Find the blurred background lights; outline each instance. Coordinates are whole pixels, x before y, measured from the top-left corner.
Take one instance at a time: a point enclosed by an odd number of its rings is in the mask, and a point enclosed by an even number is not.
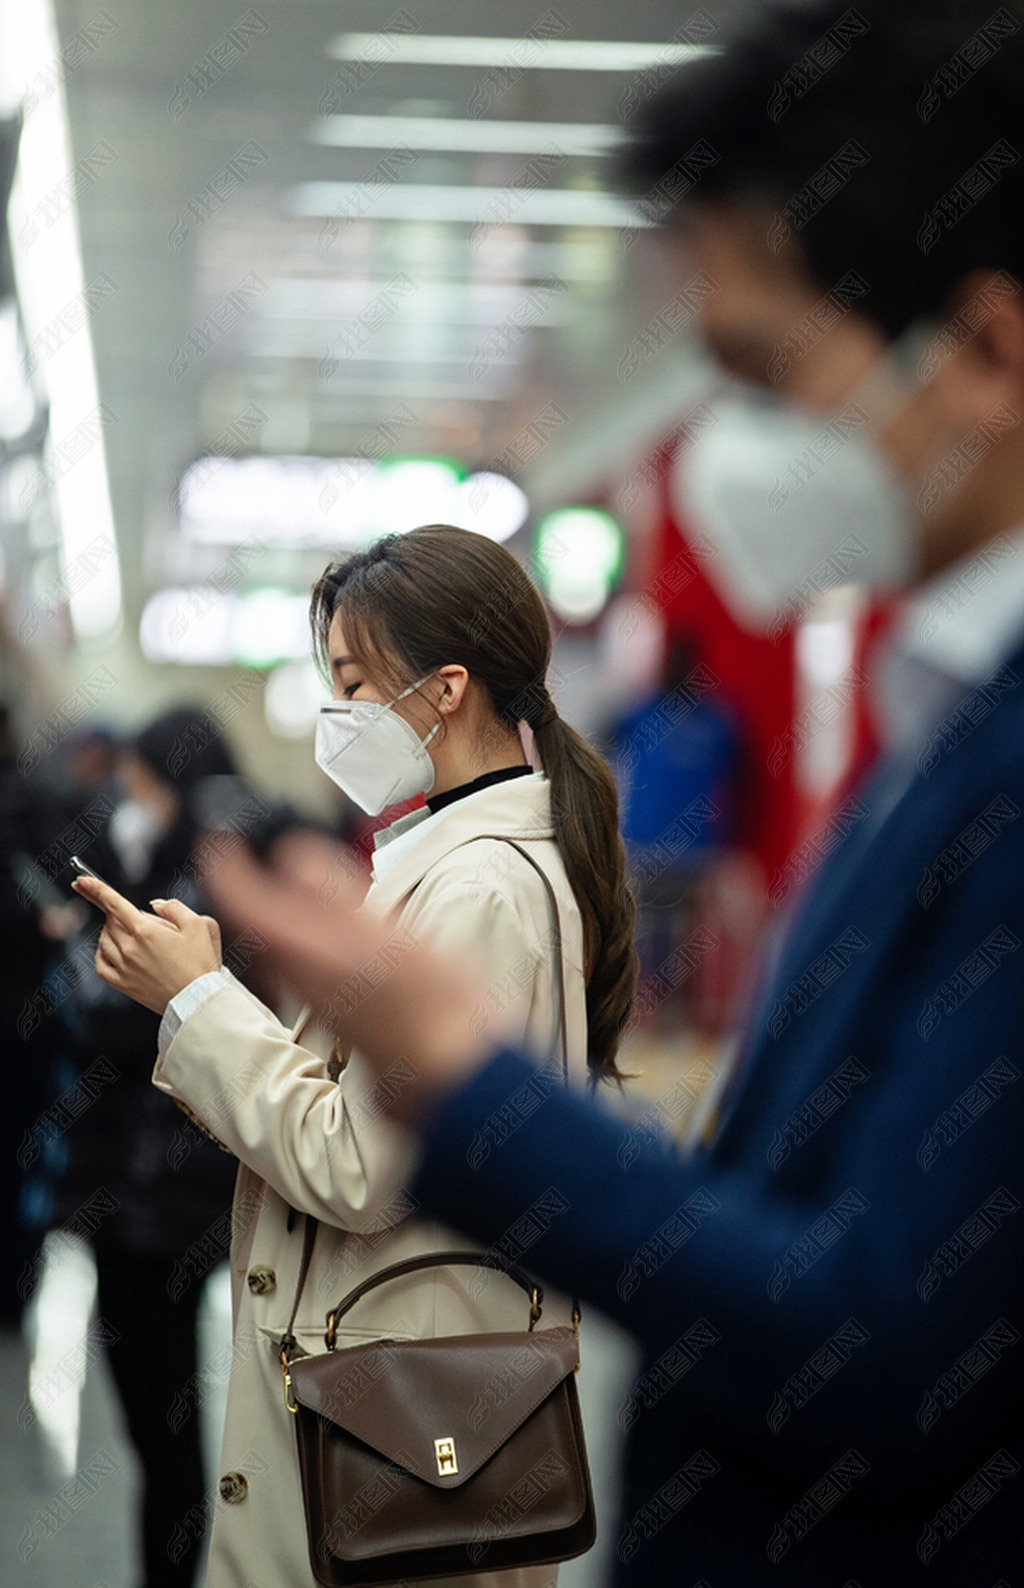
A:
[[[534,537],[534,556],[537,578],[554,612],[569,623],[584,624],[593,620],[603,609],[623,570],[625,540],[622,527],[614,517],[602,509],[581,506],[560,508],[544,516],[537,524]]]
[[[324,684],[312,660],[288,662],[276,669],[268,679],[264,697],[265,716],[269,731],[280,737],[290,739],[306,738],[313,734],[320,707],[327,699]]]
[[[377,220],[412,221],[419,220],[486,225],[507,199],[508,189],[466,185],[393,182],[379,199],[374,199],[373,214]],[[598,190],[563,188],[523,189],[516,213],[516,224],[563,229],[572,226],[618,229],[626,225],[645,226],[650,222],[625,200]],[[364,182],[310,181],[296,184],[289,191],[287,202],[291,215],[319,219],[358,212],[358,206],[366,201]]]
[[[253,536],[262,541],[289,546],[336,546],[351,550],[362,540],[362,508],[356,488],[373,469],[373,464],[357,459],[330,460],[296,457],[203,458],[185,470],[178,493],[181,530],[188,539],[217,544],[234,544]]]
[[[197,665],[227,665],[231,660],[230,629],[230,605],[235,598],[225,596],[211,604],[209,591],[203,588],[169,587],[157,592],[146,602],[140,619],[139,638],[143,654],[150,662],[174,662]]]
[[[0,516],[8,522],[15,522],[24,512],[23,504],[27,502],[34,508],[39,501],[44,500],[38,491],[39,471],[39,459],[28,454],[11,458],[0,479]]]
[[[425,523],[450,521],[457,498],[462,472],[454,463],[441,459],[406,458],[386,461],[368,480],[373,493],[373,514],[376,533],[403,532]]]
[[[82,300],[84,285],[76,199],[79,184],[68,130],[63,75],[53,67],[60,59],[60,44],[51,0],[30,0],[5,12],[0,84],[0,107],[16,108],[28,84],[51,83],[22,121],[16,173],[7,213],[8,234],[19,242],[12,252],[16,290],[28,346],[38,349],[51,334],[55,319]],[[103,432],[118,422],[118,414],[111,406],[100,407],[89,324],[81,323],[37,372],[50,413],[45,465],[37,474],[38,483],[51,482],[61,538],[64,569],[71,573],[99,539],[116,544]],[[120,628],[122,588],[117,554],[103,557],[85,580],[75,580],[68,602],[74,633],[80,644],[109,642]],[[118,157],[101,139],[93,151],[99,163]],[[9,345],[17,334],[8,328],[3,334]],[[19,424],[17,397],[12,424]]]
[[[15,303],[13,298],[0,306],[0,436],[6,441],[13,441],[25,435],[37,417],[37,400],[25,374],[25,352]]]
[[[362,458],[283,457],[202,458],[186,470],[179,485],[178,503],[181,531],[191,541],[229,545],[254,538],[270,547],[310,547],[333,551],[357,551],[385,532],[405,532],[419,524],[448,521],[504,542],[526,522],[529,504],[522,490],[506,477],[486,471],[467,475],[464,467],[442,458],[399,458],[377,463]]]
[[[616,124],[582,124],[496,120],[464,120],[448,117],[338,114],[326,116],[310,132],[313,141],[331,146],[393,149],[397,147],[437,151],[526,154],[549,151],[554,143],[561,155],[603,155],[622,135]]]
[[[310,656],[309,596],[275,588],[258,588],[246,593],[219,592],[209,584],[191,587],[170,587],[155,593],[146,603],[140,623],[139,637],[142,650],[148,661],[198,665],[239,665],[268,669],[282,662]]]
[[[264,588],[242,595],[236,599],[231,617],[230,636],[233,661],[252,667],[264,668],[308,654],[310,648],[309,597],[278,589]]]
[[[178,501],[182,530],[191,541],[251,547],[260,553],[310,548],[336,553],[360,550],[384,533],[407,531],[420,524],[449,522],[504,542],[526,522],[530,505],[521,489],[505,476],[485,471],[469,475],[455,462],[439,458],[402,458],[376,464],[367,460],[296,457],[202,458],[188,469],[179,484]],[[146,660],[191,665],[243,665],[267,669],[309,657],[308,594],[282,588],[218,589],[216,575],[204,584],[178,585],[155,592],[145,604],[138,633]],[[282,707],[278,720],[285,721],[290,708]]]
[[[331,41],[326,52],[341,60],[379,62],[383,44],[390,64],[479,67],[484,66],[510,67],[524,47],[523,37],[445,35],[389,31],[385,33],[344,32]],[[539,36],[532,38],[529,63],[532,68],[619,73],[678,63],[707,52],[701,45],[678,42],[655,44],[630,40],[598,40],[564,39]]]
[[[512,481],[501,474],[482,472],[470,476],[459,484],[457,495],[458,499],[451,521],[457,525],[481,533],[498,542],[503,542],[512,536],[526,521],[529,511],[529,504],[525,493]]]

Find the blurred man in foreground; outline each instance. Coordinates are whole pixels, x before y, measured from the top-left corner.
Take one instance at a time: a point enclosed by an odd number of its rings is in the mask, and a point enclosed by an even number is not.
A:
[[[397,956],[383,981],[368,972],[385,939],[352,930],[351,903],[227,855],[210,883],[219,904],[263,932],[300,989],[334,1009],[345,1034],[384,1070],[402,1054],[419,1073],[388,1105],[424,1137],[415,1197],[433,1212],[606,1309],[642,1340],[648,1360],[621,1417],[632,1437],[618,1557],[622,1583],[875,1588],[912,1584],[989,1588],[1018,1581],[1024,1449],[1020,1431],[1024,1050],[1024,349],[1024,15],[1018,5],[865,2],[856,8],[757,10],[754,27],[651,101],[630,142],[633,182],[663,206],[689,186],[684,223],[667,228],[711,348],[734,377],[678,480],[688,514],[721,548],[719,574],[751,621],[773,621],[789,601],[840,576],[917,587],[900,648],[899,743],[864,790],[844,841],[822,862],[752,1021],[712,1147],[685,1162],[537,1079],[536,1068],[472,1033],[476,991],[422,950]],[[163,927],[142,917],[113,922],[114,939],[138,945]],[[178,912],[183,937],[207,929]]]

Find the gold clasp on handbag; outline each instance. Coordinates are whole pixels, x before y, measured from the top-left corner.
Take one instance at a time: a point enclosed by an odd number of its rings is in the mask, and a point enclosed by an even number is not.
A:
[[[531,1299],[529,1319],[529,1330],[532,1331],[536,1322],[542,1317],[542,1310],[539,1291],[535,1286],[531,1291]]]
[[[458,1474],[458,1466],[455,1441],[454,1436],[446,1436],[434,1439],[434,1452],[439,1476],[454,1475]]]
[[[290,1372],[290,1362],[286,1348],[281,1348],[280,1355],[284,1384],[284,1397],[286,1408],[295,1416],[298,1412],[298,1405],[292,1393],[292,1380]]]

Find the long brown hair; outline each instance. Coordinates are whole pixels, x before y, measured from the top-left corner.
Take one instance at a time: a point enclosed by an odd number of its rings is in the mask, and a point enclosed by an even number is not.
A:
[[[617,791],[607,763],[558,713],[545,685],[551,652],[551,633],[542,600],[523,568],[507,550],[482,535],[449,525],[430,525],[380,539],[369,548],[327,568],[313,589],[310,613],[315,653],[322,665],[327,665],[329,632],[335,613],[342,612],[347,641],[364,662],[379,664],[384,676],[409,684],[448,664],[462,665],[487,692],[500,725],[513,731],[521,719],[530,726],[544,771],[550,781],[553,827],[563,863],[582,917],[588,1027],[588,1063],[595,1075],[618,1077],[615,1061],[620,1035],[631,1010],[637,973],[633,941],[635,905],[628,883],[625,851],[619,831]]]

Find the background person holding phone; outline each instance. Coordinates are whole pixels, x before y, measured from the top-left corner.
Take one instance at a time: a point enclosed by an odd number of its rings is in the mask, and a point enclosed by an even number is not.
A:
[[[97,1308],[108,1338],[107,1355],[142,1474],[140,1542],[146,1588],[187,1583],[196,1571],[203,1535],[193,1522],[205,1496],[198,1410],[192,1390],[197,1375],[196,1322],[204,1282],[228,1251],[209,1234],[228,1221],[234,1176],[232,1161],[152,1088],[150,1078],[159,1022],[153,1013],[97,977],[78,985],[67,1025],[81,1070],[102,1059],[109,1080],[67,1132],[68,1160],[57,1186],[52,1221],[59,1226],[102,1188],[116,1209],[98,1221],[91,1240],[97,1271]],[[181,707],[160,715],[120,748],[116,773],[122,796],[109,822],[74,868],[79,876],[89,874],[134,910],[160,894],[180,901],[182,907],[202,911],[206,900],[192,853],[200,831],[195,808],[196,795],[209,780],[234,777],[233,758],[217,722],[197,708]]]

